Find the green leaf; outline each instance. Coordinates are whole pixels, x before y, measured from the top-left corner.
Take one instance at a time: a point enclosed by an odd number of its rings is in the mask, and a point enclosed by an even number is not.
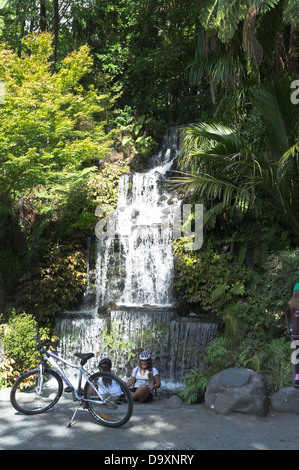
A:
[[[220,284],[217,288],[212,291],[211,295],[211,299],[214,300],[220,297],[228,290],[229,286],[225,284]]]

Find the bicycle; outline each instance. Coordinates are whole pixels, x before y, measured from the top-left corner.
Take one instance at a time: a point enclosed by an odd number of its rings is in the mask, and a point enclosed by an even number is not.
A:
[[[38,327],[37,330],[37,348],[41,356],[41,361],[38,367],[25,373],[17,379],[11,389],[10,400],[13,407],[22,414],[31,415],[42,413],[51,409],[59,400],[63,391],[63,381],[66,385],[64,391],[73,395],[73,401],[78,401],[79,405],[75,411],[68,426],[70,427],[79,408],[83,406],[97,422],[110,427],[120,427],[129,421],[133,412],[133,400],[128,387],[119,377],[109,372],[102,371],[91,373],[83,367],[90,358],[94,357],[94,353],[74,353],[80,360],[80,365],[73,364],[60,357],[54,352],[50,350],[50,343],[42,344]],[[73,385],[57,363],[57,359],[71,367],[79,370],[77,390]],[[121,387],[119,396],[114,396],[108,391],[112,384]],[[82,389],[82,377],[87,381]]]

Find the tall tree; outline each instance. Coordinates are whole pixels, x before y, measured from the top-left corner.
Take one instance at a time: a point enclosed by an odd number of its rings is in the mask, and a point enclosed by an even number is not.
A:
[[[80,79],[91,70],[92,60],[88,47],[84,46],[67,56],[62,62],[59,72],[53,74],[51,70],[51,61],[53,53],[52,37],[48,32],[37,35],[30,35],[23,42],[30,54],[20,58],[2,45],[0,51],[0,78],[5,84],[5,103],[0,106],[0,163],[3,171],[0,175],[0,196],[4,201],[12,200],[21,192],[25,193],[34,189],[36,185],[43,185],[50,188],[56,185],[68,184],[72,181],[78,181],[87,171],[95,171],[94,160],[105,158],[111,143],[103,128],[103,103],[106,97],[98,95],[92,86],[86,92],[80,85]]]
[[[53,0],[54,14],[54,23],[53,30],[54,34],[53,39],[53,66],[52,64],[53,71],[55,71],[57,56],[58,43],[59,33],[59,25],[60,21],[59,12],[59,0]]]
[[[46,31],[47,27],[46,14],[46,0],[40,0],[40,31]]]

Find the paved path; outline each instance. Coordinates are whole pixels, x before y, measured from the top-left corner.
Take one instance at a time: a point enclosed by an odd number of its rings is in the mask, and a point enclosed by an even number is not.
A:
[[[67,427],[76,405],[69,399],[62,397],[54,409],[45,414],[30,416],[18,414],[10,404],[8,390],[1,390],[0,395],[0,450],[100,450],[141,451],[178,450],[183,454],[191,450],[294,450],[299,448],[299,416],[271,412],[264,418],[255,417],[250,415],[234,414],[227,416],[217,415],[205,409],[202,404],[190,406],[172,407],[168,399],[164,398],[148,404],[135,404],[132,418],[124,427],[114,429],[98,425],[86,411],[79,411],[74,424],[71,428]]]

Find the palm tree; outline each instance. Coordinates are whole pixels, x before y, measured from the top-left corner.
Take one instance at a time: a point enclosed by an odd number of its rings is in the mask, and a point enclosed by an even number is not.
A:
[[[237,89],[246,85],[243,80],[247,77],[259,81],[264,74],[269,75],[269,67],[271,67],[271,73],[276,74],[286,69],[292,74],[299,78],[299,67],[296,52],[297,37],[299,25],[299,17],[298,0],[247,0],[237,1],[217,0],[201,0],[199,8],[199,15],[195,33],[195,55],[188,68],[188,75],[191,85],[198,85],[204,78],[209,83],[212,103],[216,104],[216,93],[218,88],[225,88],[224,96],[231,87],[233,92],[224,104],[232,109],[238,96]],[[222,101],[222,97],[219,92],[217,101]]]
[[[252,91],[253,106],[260,111],[265,124],[267,139],[264,151],[260,151],[250,148],[239,136],[237,131],[217,123],[201,123],[187,129],[185,134],[183,150],[185,154],[184,160],[188,162],[192,170],[191,174],[184,174],[172,179],[173,184],[179,189],[187,193],[191,191],[200,197],[210,198],[215,201],[222,201],[224,207],[235,205],[242,211],[248,211],[259,205],[265,197],[283,210],[282,212],[293,233],[299,238],[299,106],[293,105],[290,99],[291,90],[290,85],[286,80],[278,78],[259,87]]]

